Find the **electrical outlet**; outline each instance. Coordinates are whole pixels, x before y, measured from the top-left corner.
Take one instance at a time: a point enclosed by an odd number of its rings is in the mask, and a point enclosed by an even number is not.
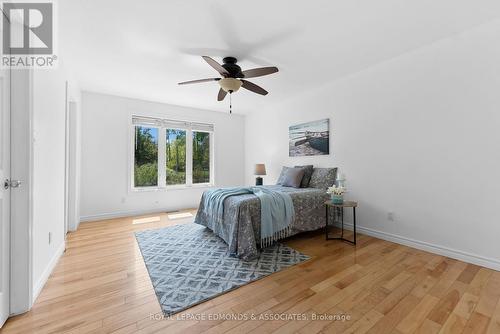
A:
[[[393,222],[395,221],[394,216],[394,212],[388,212],[387,214],[387,218],[388,220]]]
[[[48,242],[50,245],[52,240],[52,236],[51,232],[49,232],[48,237]]]

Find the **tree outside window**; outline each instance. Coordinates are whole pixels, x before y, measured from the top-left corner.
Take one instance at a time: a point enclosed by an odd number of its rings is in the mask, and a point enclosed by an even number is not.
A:
[[[175,187],[182,186],[188,187],[194,185],[213,184],[213,125],[180,121],[156,119],[146,117],[134,116],[133,121],[134,138],[133,147],[133,175],[131,176],[133,188],[165,188],[171,186]]]
[[[158,186],[158,129],[153,127],[135,126],[134,175],[134,187],[143,187]]]
[[[186,130],[166,129],[166,185],[177,185],[186,183]]]
[[[204,183],[210,183],[210,134],[206,132],[193,131],[193,184]]]

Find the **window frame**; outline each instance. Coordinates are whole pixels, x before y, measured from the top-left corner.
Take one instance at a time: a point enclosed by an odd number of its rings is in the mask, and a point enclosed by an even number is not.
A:
[[[182,121],[170,119],[163,119],[155,117],[132,115],[130,122],[130,137],[129,142],[131,145],[129,163],[129,190],[133,192],[168,191],[166,190],[188,189],[210,187],[215,186],[215,125],[202,122]],[[134,170],[135,160],[135,126],[158,128],[158,186],[152,186],[136,187],[134,178],[135,168]],[[186,177],[185,184],[169,185],[166,184],[166,129],[172,129],[186,131]],[[210,181],[207,183],[193,183],[193,132],[200,132],[209,133],[210,148]],[[134,122],[134,118],[145,119],[150,119],[157,122],[156,126],[147,122],[141,123],[140,121]],[[185,127],[168,126],[169,121],[171,123],[184,123]],[[204,125],[212,128],[212,130],[202,129],[197,129],[196,124]]]

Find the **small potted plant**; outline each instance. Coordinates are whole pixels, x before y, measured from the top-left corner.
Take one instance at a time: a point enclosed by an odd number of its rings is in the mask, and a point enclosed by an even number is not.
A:
[[[332,186],[327,189],[327,193],[331,195],[331,200],[333,204],[343,204],[343,194],[345,193],[346,189],[343,187]]]

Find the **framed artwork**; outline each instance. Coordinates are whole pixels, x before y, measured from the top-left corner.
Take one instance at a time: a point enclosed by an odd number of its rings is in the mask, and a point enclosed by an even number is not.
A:
[[[324,119],[320,120],[289,126],[289,157],[300,156],[329,155],[329,119]]]

